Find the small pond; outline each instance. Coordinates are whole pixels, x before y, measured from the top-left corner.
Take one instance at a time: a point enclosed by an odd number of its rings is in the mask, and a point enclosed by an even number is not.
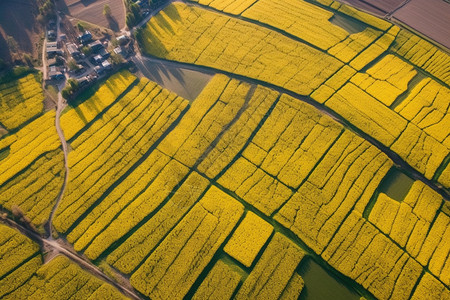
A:
[[[304,280],[305,286],[300,295],[300,300],[360,300],[360,295],[355,291],[347,286],[338,278],[329,272],[309,257],[305,257],[300,266],[299,273]]]
[[[399,170],[394,168],[390,170],[380,185],[379,192],[384,193],[391,198],[398,201],[403,201],[403,200],[409,191],[411,187],[415,180],[408,176]]]

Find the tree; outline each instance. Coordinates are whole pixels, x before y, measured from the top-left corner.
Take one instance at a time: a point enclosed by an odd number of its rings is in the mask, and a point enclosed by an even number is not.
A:
[[[68,66],[71,71],[74,71],[79,69],[79,67],[75,60],[71,59],[68,63]]]
[[[23,56],[24,59],[26,63],[29,67],[33,67],[33,58],[28,54],[26,52]]]
[[[85,46],[81,48],[81,52],[86,56],[88,56],[92,53],[92,49],[90,47],[86,46]]]
[[[133,13],[127,13],[126,18],[126,25],[130,28],[132,28],[136,23],[135,17],[134,17]]]
[[[111,9],[109,5],[107,4],[105,4],[103,10],[103,15],[107,17],[111,17]]]
[[[123,60],[122,56],[119,55],[115,53],[111,53],[110,58],[113,65],[117,65],[121,64],[124,60]]]
[[[132,3],[130,6],[130,10],[133,14],[135,18],[136,21],[139,21],[141,17],[140,7],[136,3]]]
[[[79,22],[77,23],[77,27],[79,31],[80,32],[84,32],[85,30],[83,25]]]
[[[18,48],[18,44],[15,39],[11,36],[7,35],[6,38],[6,42],[11,52],[17,52],[19,47]]]
[[[75,81],[77,80],[71,78],[71,80],[70,78],[67,82],[69,86],[70,86],[72,91],[76,91],[77,90],[79,85],[78,82],[79,81]]]
[[[72,89],[71,88],[70,86],[66,86],[61,92],[63,98],[64,98],[68,100],[70,98]]]

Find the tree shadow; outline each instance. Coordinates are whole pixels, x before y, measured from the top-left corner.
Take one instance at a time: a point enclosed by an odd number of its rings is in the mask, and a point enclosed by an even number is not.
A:
[[[10,63],[12,62],[12,58],[6,41],[1,32],[0,35],[0,59],[1,59],[6,63]]]
[[[70,12],[68,7],[65,1],[63,0],[56,0],[56,8],[65,15],[70,15]]]
[[[97,0],[81,0],[80,2],[86,7],[90,5],[91,4],[95,3]]]
[[[37,5],[32,1],[25,1],[17,3],[15,1],[7,2],[0,1],[0,24],[2,27],[5,34],[14,38],[18,44],[20,49],[25,52],[32,53],[34,47],[33,42],[29,36],[36,31],[36,22],[35,20],[37,12]],[[3,37],[5,40],[6,36]]]
[[[120,27],[118,23],[118,22],[114,16],[108,15],[110,16],[106,16],[106,20],[107,18],[109,28],[115,32],[119,32],[120,31]]]

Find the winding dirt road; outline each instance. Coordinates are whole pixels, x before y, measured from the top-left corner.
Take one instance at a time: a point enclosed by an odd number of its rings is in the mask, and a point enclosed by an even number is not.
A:
[[[59,89],[57,106],[56,111],[55,125],[62,147],[64,155],[64,165],[65,169],[64,176],[64,181],[61,189],[56,200],[56,202],[51,212],[48,222],[48,239],[49,241],[53,240],[53,226],[52,224],[54,216],[60,202],[63,197],[68,181],[69,172],[68,161],[68,146],[64,134],[60,125],[60,120],[61,114],[64,109],[67,105],[66,101],[63,98],[61,92],[62,86],[60,86]]]

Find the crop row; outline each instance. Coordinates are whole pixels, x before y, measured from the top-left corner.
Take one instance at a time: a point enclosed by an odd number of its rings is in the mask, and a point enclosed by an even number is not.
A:
[[[242,154],[244,157],[258,167],[291,188],[297,188],[300,184],[311,171],[319,160],[341,133],[343,129],[342,126],[335,122],[329,117],[321,113],[311,106],[301,102],[294,98],[283,94],[275,107],[261,128],[256,134]]]
[[[449,106],[450,100],[450,89],[429,78],[427,78],[418,83],[411,91],[407,98],[400,103],[395,109],[395,111],[409,121],[413,123],[425,132],[450,149],[450,129],[448,125],[450,121]]]
[[[372,225],[363,218],[357,212],[353,212],[345,220],[333,239],[329,243],[323,252],[322,257],[329,262],[332,267],[353,279],[371,292],[377,299],[408,299],[416,281],[418,280],[422,272],[421,265],[412,258]]]
[[[241,275],[231,267],[222,261],[220,260],[215,263],[214,266],[203,281],[192,298],[193,300],[214,299],[231,299],[233,294],[241,280]]]
[[[416,35],[405,30],[401,30],[392,49],[397,54],[408,60],[413,64],[429,73],[448,85],[450,85],[450,56],[448,54],[432,44]]]
[[[240,14],[247,9],[256,2],[258,1],[256,0],[244,0],[240,1],[228,0],[193,0],[191,1],[197,2],[202,5],[206,5],[214,8],[218,10],[222,11],[226,13],[230,13],[235,15],[239,15]]]
[[[289,38],[280,33],[255,25],[251,23],[180,3],[175,3],[170,5],[149,22],[143,35],[143,45],[147,53],[168,59],[207,66],[265,81],[277,85],[304,95],[308,95],[341,67],[342,63],[318,50]],[[165,24],[171,24],[173,31],[164,30]]]
[[[126,253],[135,240],[143,239],[145,230],[158,230],[162,217],[173,211],[170,204],[187,193],[193,185],[184,183],[174,195],[170,194],[173,188],[187,175],[188,169],[179,162],[192,167],[208,148],[211,149],[203,162],[207,161],[212,167],[210,156],[226,157],[221,160],[215,158],[218,165],[211,177],[215,176],[224,167],[228,164],[242,147],[276,98],[276,93],[270,93],[268,89],[256,88],[253,94],[249,94],[250,86],[223,76],[216,76],[192,105],[175,129],[170,132],[146,160],[124,180],[67,236],[69,240],[75,242],[75,248],[79,250],[86,248],[85,253],[92,258],[97,257],[119,238],[124,235],[148,215],[170,195],[170,199],[166,206],[131,236],[130,245],[127,240],[108,260],[129,273],[141,260],[131,260]],[[242,111],[238,118],[221,137],[216,146],[211,148],[212,143],[232,121],[241,109]],[[158,240],[159,234],[153,236],[155,242],[147,241],[143,255],[149,252]],[[180,210],[168,224],[173,227],[186,210]],[[193,180],[203,182],[207,181],[196,175],[190,175],[185,182]],[[244,138],[235,137],[235,132],[242,132],[242,127],[246,128]],[[236,145],[227,149],[232,140],[236,140]],[[116,261],[123,255],[126,263]],[[208,164],[200,164],[199,169],[203,170]],[[151,196],[152,202],[147,201]],[[139,253],[138,257],[144,258]]]
[[[234,118],[225,131],[222,132],[219,139],[214,147],[208,151],[207,155],[202,156],[202,161],[198,166],[198,170],[210,178],[214,178],[224,169],[229,165],[234,158],[243,148],[260,123],[267,114],[278,98],[278,94],[272,90],[259,86],[253,86],[243,98],[239,99],[236,95],[231,95],[231,98],[236,98],[244,102],[240,109],[240,113],[236,114]],[[201,126],[196,129],[201,130]]]
[[[107,258],[107,262],[125,274],[129,274],[139,266],[143,261],[159,244],[164,238],[176,225],[192,207],[196,203],[208,186],[209,181],[195,172],[193,172],[180,187],[170,198],[164,206],[153,216],[141,226],[111,253]]]
[[[87,129],[79,136],[80,144],[76,138],[73,142],[75,149],[69,155],[69,165],[71,169],[71,178],[69,182],[65,200],[58,209],[54,226],[64,233],[96,200],[100,198],[110,185],[116,181],[138,161],[167,129],[180,115],[187,105],[187,101],[147,81],[142,81],[116,103]]]
[[[209,101],[203,101],[199,98],[198,106],[210,106],[205,115],[194,115],[196,111],[189,111],[185,118],[181,121],[179,126],[172,132],[168,136],[161,144],[160,150],[173,157],[187,166],[193,167],[199,159],[212,144],[223,131],[236,117],[238,113],[244,106],[251,86],[236,80],[219,77],[217,84],[213,82],[210,86],[216,86],[219,88],[211,94],[205,92],[201,97],[210,97]],[[219,148],[227,151],[233,150],[225,150],[228,146],[228,143]],[[207,169],[211,164],[209,161],[203,169]],[[177,138],[177,143],[171,143]],[[253,102],[249,106],[253,109]],[[269,103],[264,110],[268,110]],[[247,113],[247,119],[251,116]],[[243,130],[242,125],[238,129]],[[219,153],[214,156],[218,157]],[[265,100],[263,98],[258,100]]]
[[[406,250],[407,253],[425,267],[435,276],[447,285],[450,285],[450,272],[448,255],[450,250],[449,233],[447,229],[450,222],[450,218],[440,209],[444,201],[441,196],[419,181],[415,181],[405,199],[401,202],[396,201],[384,194],[380,194],[369,216],[368,220],[384,233]]]
[[[267,247],[253,269],[243,283],[236,295],[236,299],[289,299],[289,296],[295,296],[290,299],[297,299],[303,287],[303,281],[299,275],[295,271],[305,254],[300,248],[287,238],[279,233],[275,233]]]
[[[391,106],[400,95],[408,90],[408,85],[409,83],[417,73],[412,65],[405,62],[399,58],[393,55],[387,55],[364,73],[357,73],[350,81],[375,98],[387,106]]]
[[[61,116],[61,128],[63,129],[66,140],[70,140],[75,134],[81,130],[91,121],[118,98],[136,79],[136,77],[127,71],[121,71],[116,73],[107,79],[91,97],[75,108],[70,109]]]
[[[238,19],[180,3],[170,5],[148,23],[143,42],[149,53],[168,59],[207,66],[268,82],[304,95],[310,95],[317,101],[323,103],[358,128],[398,154],[409,164],[429,179],[437,177],[436,171],[441,169],[441,165],[450,150],[440,142],[447,138],[446,131],[440,130],[445,122],[445,109],[438,110],[425,108],[431,115],[420,125],[397,113],[388,107],[403,99],[399,96],[406,94],[409,85],[418,73],[412,65],[391,54],[382,56],[391,49],[396,49],[403,37],[397,37],[400,31],[398,27],[333,1],[321,1],[333,11],[346,14],[371,26],[358,33],[357,42],[350,41],[353,35],[349,35],[338,44],[328,50],[329,55],[293,40],[278,32]],[[310,6],[305,3],[288,4],[276,3],[272,9],[262,5],[265,0],[260,0],[251,5],[242,15],[250,14],[254,8],[260,15],[267,11],[268,15],[259,21],[282,29],[284,25],[270,22],[271,15],[285,12],[285,6]],[[290,28],[301,25],[302,18],[292,18]],[[162,29],[165,23],[170,23],[173,30],[169,32]],[[299,11],[292,9],[291,14],[308,14],[307,10]],[[445,175],[441,175],[440,182],[445,185],[449,185]],[[348,64],[344,65],[330,56],[334,55]],[[201,3],[214,7],[219,4],[215,2]],[[293,57],[296,62],[288,62]],[[420,100],[411,102],[417,105]],[[317,70],[321,75],[313,74]],[[445,102],[439,105],[446,107]],[[284,57],[289,52],[289,58]]]
[[[344,40],[349,34],[342,28],[331,23],[329,19],[333,17],[333,13],[314,5],[304,1],[293,1],[283,0],[279,1],[259,0],[241,14],[243,17],[258,21],[280,29],[307,42],[316,46],[323,50],[327,50]]]
[[[38,245],[22,234],[15,230],[4,225],[0,225],[0,298],[5,299],[116,299],[122,299],[126,298],[110,285],[95,277],[84,270],[64,256],[57,256],[47,263],[43,265]]]
[[[54,258],[49,262],[39,268],[27,282],[4,299],[95,299],[126,299],[120,292],[110,285],[95,277],[84,270],[64,256],[60,255]]]
[[[180,299],[187,293],[192,285],[237,223],[244,211],[243,206],[237,201],[217,188],[211,187],[202,198],[183,219],[168,235],[130,278],[131,284],[143,294],[153,299]]]
[[[0,224],[0,286],[3,287],[5,276],[8,277],[7,275],[15,270],[20,267],[20,265],[35,256],[39,249],[38,245],[34,244],[32,241],[21,234],[17,231],[6,226],[7,225]],[[0,293],[1,293],[3,289],[4,288],[0,289]]]
[[[305,254],[300,248],[287,238],[279,233],[275,233],[264,250],[260,258],[252,269],[248,275],[243,275],[243,270],[229,261],[218,260],[202,282],[194,294],[193,299],[231,299],[231,296],[235,294],[234,299],[298,299],[298,298],[304,286],[303,278],[295,271]],[[248,239],[249,243],[254,240],[259,240],[256,233]]]
[[[275,216],[275,219],[295,233],[313,249],[316,253],[320,253],[328,243],[347,215],[354,209],[362,213],[373,193],[393,163],[380,151],[361,138],[346,130],[328,151],[292,197],[280,210]]]
[[[251,266],[257,255],[271,235],[273,231],[273,227],[255,214],[251,212],[247,212],[246,216],[237,228],[228,243],[224,246],[224,251],[247,267]]]
[[[55,120],[55,112],[50,111],[28,124],[16,133],[1,140],[0,143],[4,140],[4,146],[9,149],[9,155],[0,161],[0,184],[4,184],[9,179],[13,177],[19,172],[25,168],[43,154],[56,149],[61,145],[54,126]]]
[[[328,100],[324,103],[347,120],[353,125],[357,127],[370,136],[376,139],[399,155],[409,164],[430,179],[434,176],[437,170],[449,152],[449,148],[437,140],[431,135],[417,126],[420,122],[414,121],[411,115],[407,116],[407,111],[401,112],[401,111],[406,104],[410,107],[419,106],[427,106],[427,102],[420,101],[421,97],[417,97],[416,101],[407,100],[405,103],[401,103],[397,108],[400,112],[400,114],[386,106],[387,102],[386,98],[380,95],[376,96],[385,99],[380,101],[372,96],[366,91],[362,90],[366,87],[365,80],[360,80],[366,76],[358,73],[346,84]],[[438,122],[443,118],[442,113],[437,112],[430,115],[431,121],[427,124],[433,124],[433,121]],[[397,84],[405,80],[403,79],[397,79]],[[430,127],[429,132],[436,135]],[[436,105],[442,105],[445,100]],[[373,68],[378,68],[377,64]],[[427,107],[424,112],[428,112]],[[436,127],[440,127],[439,123]]]
[[[34,273],[40,266],[42,262],[41,256],[38,254],[39,246],[16,230],[9,227],[3,224],[0,224],[0,299],[6,299],[10,293],[14,291],[25,283]]]
[[[64,176],[64,171],[62,151],[58,148],[60,144],[55,128],[55,112],[51,111],[44,114],[15,133],[0,140],[0,146],[7,154],[0,162],[0,191],[1,197],[0,204],[9,210],[17,206],[34,225],[42,225],[48,218],[55,200],[61,187]],[[79,119],[84,124],[90,121],[118,96],[135,78],[130,73],[122,72],[113,76],[102,86],[97,94],[93,96],[96,100],[90,99],[75,109],[71,109],[61,117],[62,125],[67,132],[69,138],[83,127],[77,126]],[[105,90],[111,91],[113,86],[119,90],[99,102],[99,94],[105,94]],[[71,124],[70,129],[64,124]]]
[[[330,265],[359,283],[380,299],[445,299],[450,295],[448,287],[449,281],[449,264],[448,257],[450,248],[448,224],[450,220],[447,214],[440,210],[444,199],[420,182],[415,182],[404,201],[400,203],[383,194],[379,195],[367,221],[359,213],[354,212],[345,220],[333,239],[329,243],[321,255]],[[412,295],[414,285],[418,285]]]
[[[44,97],[41,85],[36,74],[30,74],[22,78],[4,84],[0,84],[0,123],[4,125],[7,129],[13,129],[18,127],[23,123],[35,116],[39,114],[43,111],[43,103]]]
[[[53,150],[40,157],[12,179],[0,186],[0,192],[1,196],[0,203],[3,207],[11,211],[16,206],[30,219],[32,223],[38,226],[44,224],[47,220],[63,183],[64,176],[63,153],[59,150]]]

